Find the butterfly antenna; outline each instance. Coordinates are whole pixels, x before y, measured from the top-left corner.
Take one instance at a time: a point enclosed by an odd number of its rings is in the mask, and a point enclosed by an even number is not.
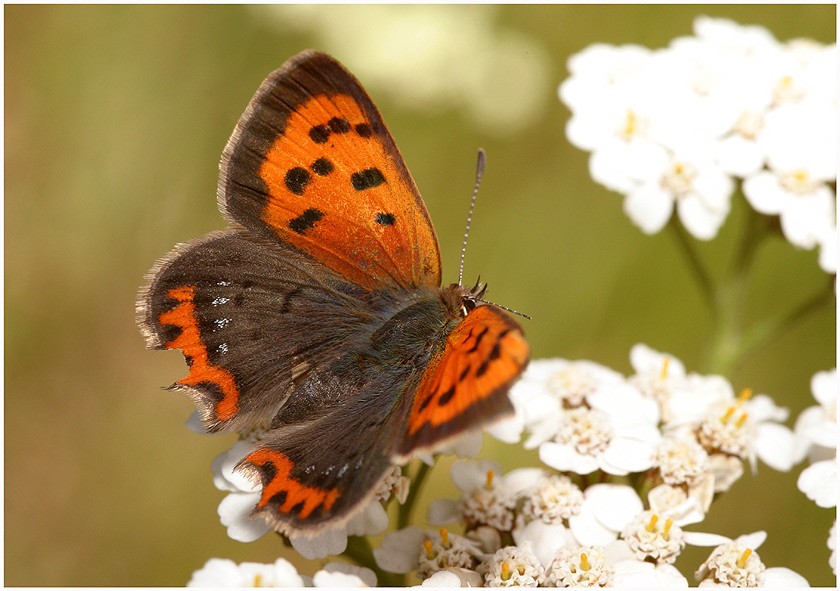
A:
[[[462,246],[459,272],[458,285],[462,286],[464,262],[467,242],[473,213],[479,187],[485,167],[486,157],[484,150],[479,147],[478,154],[475,184],[471,199]],[[470,297],[471,300],[496,306],[508,312],[525,318],[531,320],[530,316],[499,304],[485,300],[477,296],[483,295],[486,284],[480,290],[481,284],[479,277],[473,290],[474,295]]]
[[[479,298],[471,298],[475,301],[481,302],[487,304],[489,304],[502,309],[508,312],[530,320],[532,320],[532,317],[528,315],[502,305]]]
[[[458,286],[462,285],[464,262],[468,236],[472,217],[479,187],[484,171],[486,158],[484,150],[479,147],[478,155],[475,184],[470,203],[464,236],[462,246],[460,261],[459,271]]]

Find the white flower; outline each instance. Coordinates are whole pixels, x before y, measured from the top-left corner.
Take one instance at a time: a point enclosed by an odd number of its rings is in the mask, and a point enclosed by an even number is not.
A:
[[[663,430],[668,431],[678,427],[689,426],[696,427],[715,405],[722,404],[734,399],[732,387],[726,379],[717,375],[701,375],[694,373],[687,373],[683,363],[674,355],[657,351],[640,342],[630,349],[630,362],[636,373],[627,380],[635,386],[646,396],[658,402],[661,408]]]
[[[703,447],[693,439],[671,436],[666,436],[657,448],[655,454],[655,462],[664,483],[673,485],[682,484],[693,486],[701,482],[709,467],[709,457]]]
[[[429,534],[414,526],[410,526],[403,529],[388,532],[384,537],[379,547],[373,549],[373,555],[377,565],[384,570],[395,573],[408,573],[416,570],[419,564],[418,556],[425,540],[429,539]]]
[[[584,360],[570,361],[563,359],[539,359],[531,361],[522,376],[514,385],[508,395],[516,411],[515,417],[509,421],[492,426],[486,430],[498,438],[508,443],[515,443],[519,441],[523,430],[530,430],[548,415],[556,414],[565,405],[580,405],[585,396],[607,385],[622,383],[624,379],[620,373],[593,362]],[[533,441],[529,441],[525,446],[532,446]]]
[[[731,403],[736,399],[732,386],[723,376],[715,375],[703,375],[691,372],[678,388],[674,388],[669,397],[662,402],[663,412],[664,430],[671,430],[683,428],[687,426],[695,427],[715,408]]]
[[[616,588],[622,587],[629,588],[643,588],[647,589],[654,588],[667,589],[688,588],[688,581],[672,564],[654,564],[649,562],[634,560],[621,560],[613,563],[615,574],[613,583]]]
[[[714,497],[714,477],[711,476],[702,480],[700,484],[690,488],[688,493],[683,487],[664,484],[654,487],[648,494],[648,503],[652,511],[664,518],[670,518],[679,526],[701,522],[704,518]]]
[[[783,48],[767,29],[755,26],[747,27],[726,19],[701,17],[694,21],[695,38],[675,40],[670,46],[694,47],[703,66],[695,76],[695,88],[706,95],[718,118],[717,124],[728,125],[727,133],[716,141],[714,149],[717,162],[725,172],[743,177],[754,172],[763,165],[764,157],[756,141],[757,135],[763,126],[764,114],[773,101],[773,89],[778,76],[776,72]]]
[[[837,425],[838,385],[836,368],[829,371],[819,371],[811,378],[811,387],[812,393],[818,405],[811,406],[802,411],[796,421],[794,429],[797,445],[796,456],[798,462],[807,456],[813,461],[819,461],[833,458],[836,454],[838,436]]]
[[[547,567],[553,559],[557,550],[565,546],[573,546],[578,544],[570,529],[561,523],[548,524],[542,521],[534,520],[523,526],[520,522],[513,532],[513,538],[517,545],[529,544],[535,555],[543,566]]]
[[[657,563],[639,559],[625,540],[616,540],[605,545],[605,555],[613,566],[615,573],[613,587],[652,588],[671,589],[688,587],[688,582],[673,565],[663,562]]]
[[[318,587],[347,587],[376,586],[376,576],[370,569],[337,562],[328,563],[312,577],[301,576],[290,562],[281,558],[270,564],[244,562],[238,565],[233,560],[213,558],[208,560],[202,568],[194,572],[187,586],[198,587],[302,587],[306,584]]]
[[[492,554],[502,547],[501,533],[495,528],[485,525],[481,525],[466,532],[466,537],[476,543],[481,551],[486,554]]]
[[[694,575],[701,584],[707,581],[715,583],[737,587],[754,587],[758,586],[761,574],[766,570],[758,555],[749,548],[745,548],[736,542],[729,542],[715,548],[707,559]]]
[[[285,587],[304,587],[304,580],[298,573],[295,567],[287,560],[279,557],[273,564],[265,564],[245,562],[238,565],[233,561],[228,559],[212,558],[207,561],[203,567],[193,573],[187,586],[204,587],[258,587],[262,586]]]
[[[477,572],[467,569],[451,567],[445,570],[438,571],[422,582],[421,587],[443,587],[447,588],[458,587],[481,587],[484,579]]]
[[[602,44],[593,44],[569,58],[567,65],[571,76],[559,86],[559,97],[574,113],[593,109],[592,97],[596,96],[613,98],[625,94],[628,85],[635,85],[640,73],[646,69],[652,51],[639,45],[626,45],[619,47]]]
[[[836,224],[832,224],[819,238],[820,252],[818,261],[821,268],[828,273],[836,275],[837,269],[838,235]]]
[[[422,530],[413,526],[390,532],[384,538],[380,546],[373,550],[374,559],[379,567],[389,572],[404,573],[415,571],[421,579],[427,579],[437,572],[451,568],[460,568],[471,570],[477,561],[484,555],[476,541],[450,533],[444,529],[435,532]]]
[[[802,40],[781,44],[764,27],[744,27],[728,20],[699,17],[695,20],[695,36],[674,39],[667,49],[653,51],[636,46],[592,45],[569,59],[570,76],[559,88],[560,98],[573,112],[565,130],[571,144],[592,152],[588,166],[594,181],[625,195],[624,211],[646,234],[660,231],[676,209],[683,226],[699,240],[715,238],[729,211],[734,184],[729,174],[748,179],[743,188],[752,205],[761,213],[780,213],[785,234],[792,243],[807,249],[826,242],[834,195],[825,184],[835,179],[836,143],[834,139],[837,94],[834,80],[837,67],[836,47]],[[827,248],[822,268],[837,269]]]
[[[639,514],[644,510],[643,503],[634,489],[628,485],[614,484],[596,484],[588,487],[584,492],[584,502],[581,508],[580,513],[569,518],[569,526],[576,540],[582,545],[605,545],[617,538],[619,533]]]
[[[367,568],[342,562],[330,562],[312,576],[312,584],[316,587],[375,587],[377,583],[376,575],[373,571]]]
[[[537,587],[543,576],[544,568],[533,552],[531,545],[526,542],[519,546],[508,546],[497,551],[483,566],[485,582],[487,587]]]
[[[797,487],[811,500],[821,507],[827,508],[836,506],[838,493],[838,472],[835,460],[827,460],[814,463],[802,471],[797,480]]]
[[[784,236],[797,247],[808,249],[815,247],[832,226],[835,214],[835,192],[826,184],[836,180],[837,147],[834,131],[836,127],[836,107],[826,101],[808,101],[798,104],[779,107],[766,115],[764,128],[761,132],[758,140],[769,166],[769,171],[761,171],[744,180],[743,192],[754,209],[765,214],[779,214]]]
[[[832,568],[832,572],[837,575],[836,561],[837,539],[837,525],[836,518],[830,529],[827,545],[831,552],[829,559],[829,564]]]
[[[419,553],[418,559],[417,576],[423,579],[430,577],[434,573],[445,569],[454,568],[472,570],[476,563],[476,559],[481,553],[476,543],[464,537],[451,534],[445,529],[441,529],[438,533],[432,534],[423,542],[423,546]]]
[[[453,481],[462,493],[458,500],[440,499],[432,502],[429,507],[427,519],[430,524],[439,525],[461,521],[467,523],[467,530],[486,525],[500,531],[509,531],[513,528],[514,512],[517,494],[530,487],[542,477],[542,470],[525,467],[503,476],[500,465],[490,460],[484,460],[473,462],[459,460],[453,463],[450,473]]]
[[[584,499],[582,491],[565,475],[551,475],[542,478],[539,483],[526,493],[521,513],[530,519],[542,521],[547,524],[568,522],[569,518],[579,513]]]
[[[767,536],[762,531],[719,545],[712,552],[709,557],[696,572],[695,576],[702,586],[757,587],[772,587],[793,588],[808,587],[807,580],[790,569],[780,567],[766,568],[755,551]]]
[[[757,458],[773,468],[782,471],[790,470],[795,462],[795,441],[792,430],[778,423],[787,419],[788,409],[777,407],[769,397],[763,394],[753,396],[751,390],[745,389],[738,398],[713,406],[698,428],[697,438],[707,451],[718,451],[748,460],[754,472]]]
[[[612,587],[615,583],[615,568],[607,559],[603,548],[596,546],[566,547],[558,549],[552,562],[546,570],[544,580],[546,586],[563,587]]]
[[[744,59],[748,59],[758,54],[775,54],[780,44],[767,29],[758,25],[746,26],[729,19],[699,16],[694,20],[693,29],[696,36],[710,46],[718,48],[731,58],[740,56]]]
[[[774,90],[774,101],[776,105],[794,104],[814,99],[835,101],[837,97],[836,84],[826,78],[837,72],[837,53],[835,44],[826,46],[809,39],[794,39],[786,43],[775,70]]]
[[[731,196],[734,190],[734,181],[716,164],[711,144],[707,144],[705,148],[701,145],[693,145],[668,154],[667,159],[661,162],[659,167],[640,180],[639,184],[628,193],[624,202],[624,212],[646,233],[651,234],[660,231],[670,218],[675,206],[681,222],[692,235],[699,239],[708,240],[714,238],[729,213]]]
[[[718,493],[727,491],[743,475],[744,469],[742,461],[737,457],[721,453],[717,453],[710,456],[709,461],[710,467],[709,471],[713,478],[713,492]]]
[[[226,526],[228,536],[240,542],[250,542],[260,538],[271,530],[271,526],[263,519],[251,519],[251,513],[260,499],[261,487],[234,469],[238,462],[252,451],[252,443],[246,440],[238,440],[232,448],[216,457],[212,462],[213,480],[216,487],[230,493],[219,503],[218,512],[222,524]]]
[[[673,564],[685,545],[685,538],[681,528],[670,519],[662,519],[652,511],[644,511],[635,517],[624,529],[621,534],[622,538],[640,561],[651,560],[657,563]]]
[[[483,442],[483,433],[481,429],[470,433],[464,434],[457,436],[434,453],[426,452],[414,452],[413,456],[419,459],[429,466],[434,466],[436,455],[446,455],[453,454],[459,457],[474,457],[480,452]]]
[[[302,557],[311,559],[322,558],[331,555],[337,555],[342,553],[347,547],[347,533],[346,528],[328,528],[312,537],[304,536],[290,536],[289,539],[292,546]]]
[[[599,469],[611,474],[620,475],[642,471],[652,467],[654,450],[661,437],[658,427],[659,417],[659,408],[655,401],[645,397],[635,388],[625,382],[595,391],[586,397],[587,406],[561,410],[555,414],[546,416],[542,423],[534,427],[534,433],[527,445],[539,442],[540,458],[544,463],[558,470],[586,474]]]

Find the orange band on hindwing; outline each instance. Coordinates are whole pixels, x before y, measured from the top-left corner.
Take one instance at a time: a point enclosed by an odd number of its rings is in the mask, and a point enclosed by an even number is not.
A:
[[[281,452],[270,449],[264,448],[251,453],[243,460],[243,464],[251,464],[258,469],[261,475],[269,474],[270,478],[269,482],[264,482],[261,498],[257,505],[258,508],[266,507],[275,496],[281,493],[285,495],[279,500],[278,510],[282,513],[289,514],[298,506],[302,504],[297,516],[300,519],[306,519],[317,507],[322,507],[323,512],[329,511],[341,494],[337,489],[325,490],[318,487],[306,486],[291,476],[291,471],[295,463]]]
[[[190,370],[188,376],[177,381],[177,384],[196,387],[206,382],[217,386],[223,397],[214,404],[215,419],[221,422],[229,420],[235,416],[238,411],[240,393],[233,376],[229,371],[210,363],[206,347],[202,339],[195,311],[195,286],[182,286],[168,290],[166,296],[179,302],[177,306],[169,311],[161,313],[157,318],[160,325],[175,325],[181,329],[179,335],[163,345],[169,349],[180,349],[190,361]]]

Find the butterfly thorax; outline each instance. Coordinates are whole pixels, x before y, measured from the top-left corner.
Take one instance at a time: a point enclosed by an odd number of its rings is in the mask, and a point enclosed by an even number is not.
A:
[[[421,368],[442,351],[447,337],[453,328],[462,320],[469,308],[466,299],[459,286],[455,285],[437,290],[421,290],[402,293],[406,297],[390,303],[388,312],[382,315],[387,318],[369,337],[370,349],[385,364],[409,365]]]

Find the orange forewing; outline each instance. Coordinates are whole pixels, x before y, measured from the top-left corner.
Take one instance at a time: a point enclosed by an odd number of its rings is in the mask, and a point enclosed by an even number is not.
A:
[[[371,123],[351,96],[342,94],[332,96],[318,95],[299,107],[287,118],[284,130],[266,154],[258,174],[269,189],[269,199],[262,212],[262,219],[275,230],[280,239],[308,253],[356,284],[368,289],[376,288],[377,277],[392,277],[397,284],[407,277],[415,284],[422,284],[435,277],[413,277],[418,269],[434,270],[437,258],[436,239],[430,225],[420,222],[410,179],[404,178],[377,136],[371,134]],[[364,162],[364,168],[358,167],[357,162]]]
[[[254,234],[287,243],[315,258],[357,286],[370,290],[428,287],[437,288],[440,284],[440,256],[436,237],[428,212],[393,140],[373,102],[355,78],[333,58],[318,52],[306,50],[269,75],[254,95],[231,136],[221,159],[218,199],[224,213]]]
[[[529,347],[519,326],[505,313],[493,306],[481,306],[473,310],[448,336],[444,351],[435,364],[427,370],[418,388],[408,423],[404,449],[429,447],[433,444],[465,429],[465,422],[475,418],[475,427],[483,419],[495,413],[488,412],[489,407],[513,410],[507,397],[507,389],[514,379],[521,373],[529,358]]]

